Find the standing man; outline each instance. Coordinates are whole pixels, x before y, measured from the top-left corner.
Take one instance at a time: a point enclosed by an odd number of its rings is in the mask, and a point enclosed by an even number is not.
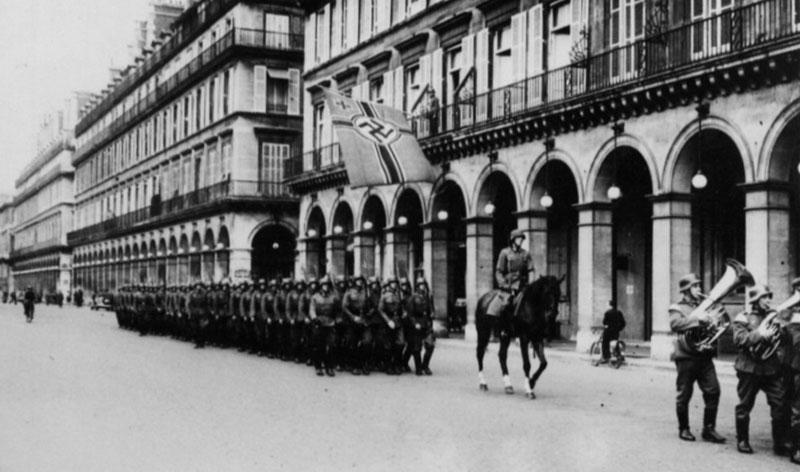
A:
[[[398,375],[403,373],[407,365],[403,358],[403,350],[405,343],[404,333],[402,325],[403,309],[403,299],[399,288],[397,279],[393,277],[389,277],[386,282],[384,291],[380,299],[378,307],[378,312],[385,322],[387,335],[388,364],[386,373],[390,375]]]
[[[301,298],[306,288],[305,280],[298,279],[292,285],[286,296],[285,312],[289,325],[288,329],[289,333],[288,351],[287,358],[298,363],[301,362],[300,355],[300,346],[302,335],[302,327],[304,315],[301,312]]]
[[[371,309],[369,305],[369,299],[365,290],[365,279],[361,276],[354,278],[354,286],[345,293],[342,302],[343,321],[341,326],[343,338],[342,347],[342,358],[339,359],[340,363],[346,363],[352,370],[352,375],[360,375],[365,371],[366,355],[362,341],[365,327],[365,317]]]
[[[679,427],[679,438],[686,441],[696,441],[689,427],[689,406],[695,381],[703,393],[705,405],[702,436],[705,441],[722,444],[726,440],[716,432],[715,427],[720,394],[720,388],[713,360],[716,353],[716,343],[708,349],[699,352],[687,344],[684,336],[689,332],[700,328],[709,322],[708,315],[692,315],[693,310],[700,304],[701,296],[700,281],[695,274],[689,274],[679,279],[679,289],[682,299],[669,307],[670,326],[673,332],[677,333],[671,358],[676,364],[677,376],[677,387],[676,410]]]
[[[408,340],[408,347],[414,358],[416,375],[432,375],[429,365],[435,346],[435,340],[432,328],[432,319],[434,311],[432,299],[428,291],[428,285],[424,278],[418,277],[415,283],[415,292],[407,299],[406,312],[409,319],[410,331],[411,336]],[[424,357],[421,356],[422,346],[426,347]]]
[[[320,291],[312,296],[310,307],[310,318],[314,324],[312,339],[312,343],[314,351],[314,362],[317,376],[327,375],[331,377],[335,376],[334,366],[333,351],[336,345],[336,333],[335,326],[339,316],[340,301],[333,291],[332,283],[326,275],[320,282]],[[323,374],[323,364],[325,369]]]
[[[753,450],[749,443],[749,424],[750,416],[758,391],[764,391],[770,408],[772,423],[773,449],[776,455],[787,455],[789,451],[785,449],[784,438],[786,433],[785,392],[781,377],[781,359],[775,354],[764,360],[753,355],[751,349],[761,343],[769,342],[774,333],[770,332],[763,320],[771,311],[769,304],[773,294],[765,285],[755,285],[748,290],[750,310],[738,314],[733,322],[734,342],[739,350],[734,366],[737,372],[738,381],[737,390],[740,402],[735,408],[737,437],[737,448],[740,453],[752,454]]]
[[[24,294],[24,313],[26,317],[27,322],[30,323],[33,321],[35,300],[36,296],[31,286],[28,286]]]
[[[786,406],[785,407],[789,414],[790,433],[792,454],[790,459],[792,463],[800,464],[800,307],[796,306],[790,309],[788,323],[785,329],[787,335],[786,364],[790,370],[791,389],[791,396],[787,390]],[[793,292],[800,291],[800,276],[792,281],[792,288]]]

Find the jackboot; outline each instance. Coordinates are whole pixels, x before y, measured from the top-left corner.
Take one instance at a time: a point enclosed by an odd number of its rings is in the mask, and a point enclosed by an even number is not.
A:
[[[426,346],[424,356],[422,362],[422,370],[425,375],[432,375],[429,365],[435,346]]]
[[[791,444],[787,444],[786,437],[786,429],[785,422],[781,421],[774,421],[773,419],[772,424],[773,450],[775,455],[782,456],[791,457],[793,448]]]
[[[417,376],[420,376],[424,374],[422,367],[421,353],[418,351],[414,351],[413,354],[414,361],[415,367],[415,372]]]
[[[715,430],[717,411],[715,408],[706,408],[704,411],[704,419],[702,435],[704,441],[720,444],[726,442],[725,438],[718,434]]]
[[[749,418],[736,418],[737,445],[737,449],[740,453],[751,454],[753,453],[753,450],[749,443]]]
[[[676,411],[677,416],[679,425],[679,439],[687,441],[695,441],[696,439],[689,429],[689,423],[688,408],[680,406],[677,406]]]

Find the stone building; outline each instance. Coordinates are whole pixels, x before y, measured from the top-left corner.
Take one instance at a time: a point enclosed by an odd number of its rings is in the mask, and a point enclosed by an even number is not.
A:
[[[91,291],[112,289],[129,284],[182,284],[219,281],[227,276],[236,281],[263,276],[289,276],[293,273],[298,201],[282,183],[284,160],[299,148],[302,129],[300,83],[303,54],[302,12],[297,1],[259,1],[208,0],[191,3],[159,37],[148,45],[131,65],[112,77],[110,84],[84,109],[76,127],[77,147],[73,160],[76,170],[76,202],[74,230],[68,236],[74,251],[76,285]]]
[[[10,243],[9,261],[11,265],[12,289],[23,290],[31,286],[40,296],[59,291],[65,294],[71,290],[71,250],[67,243],[67,233],[71,228],[74,199],[72,156],[74,149],[73,129],[80,109],[88,99],[87,93],[75,93],[64,101],[64,106],[45,117],[36,136],[36,155],[23,170],[15,182],[15,193],[13,201],[13,217],[8,236]]]
[[[785,0],[614,0],[599,2],[584,0],[338,0],[307,3],[304,154],[293,159],[289,184],[301,194],[299,271],[390,275],[420,268],[432,284],[442,330],[455,307],[466,302],[469,334],[477,298],[493,286],[492,269],[512,227],[526,231],[538,274],[566,275],[558,318],[560,335],[577,340],[577,349],[586,350],[595,337],[608,302],[614,298],[629,322],[624,337],[651,342],[653,357],[663,358],[671,351],[667,307],[677,296],[677,280],[687,272],[697,272],[708,291],[722,275],[726,257],[743,261],[758,281],[771,285],[778,301],[789,295],[789,282],[800,270],[798,176],[800,111],[797,65],[800,42],[800,13],[797,2]],[[351,189],[319,92],[321,86],[360,98],[390,104],[408,113],[426,156],[440,171],[431,183]],[[725,301],[736,311],[744,300],[741,289]]]
[[[11,232],[13,221],[13,208],[11,195],[2,195],[0,198],[0,292],[10,292],[14,290],[13,279],[11,275],[10,253],[11,249]]]

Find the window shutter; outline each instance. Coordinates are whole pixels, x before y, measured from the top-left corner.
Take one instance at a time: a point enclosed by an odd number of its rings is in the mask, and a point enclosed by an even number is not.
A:
[[[266,107],[267,71],[267,67],[262,65],[258,65],[254,67],[253,103],[252,107],[253,111],[265,113],[266,111]]]
[[[288,98],[288,113],[294,115],[300,115],[300,71],[297,69],[289,69]]]
[[[526,106],[530,107],[542,103],[544,86],[543,79],[543,24],[542,5],[536,5],[528,11],[528,29],[527,74],[530,79],[526,82],[527,90],[527,102]]]
[[[377,31],[380,32],[388,29],[389,24],[391,3],[390,0],[377,0],[377,10],[378,11],[374,12],[376,21]]]
[[[390,107],[393,106],[394,84],[394,71],[390,70],[383,74],[383,88],[382,92],[383,104]]]
[[[440,48],[435,50],[431,54],[431,62],[430,83],[435,95],[441,105],[443,102],[443,50]]]
[[[321,37],[319,42],[321,50],[320,56],[323,63],[330,58],[330,38],[331,40],[330,27],[331,23],[330,18],[330,2],[323,7],[322,20]]]
[[[475,34],[470,34],[462,38],[461,44],[462,52],[462,69],[464,75],[474,66],[475,58]]]
[[[431,54],[427,54],[420,56],[418,64],[419,85],[420,86],[417,94],[410,103],[409,106],[411,106],[419,100],[420,96],[430,84]],[[418,112],[421,110],[410,110],[413,112]]]
[[[316,52],[315,47],[316,41],[315,32],[316,24],[316,13],[311,13],[308,17],[305,26],[305,70],[312,68],[315,62]]]
[[[394,6],[393,23],[397,24],[405,20],[406,16],[406,0],[394,0]]]
[[[331,57],[335,57],[341,53],[341,38],[342,26],[340,19],[341,2],[332,3],[333,6],[330,10],[330,25],[331,30],[330,49],[330,53]]]
[[[347,27],[346,40],[343,48],[346,50],[350,49],[356,46],[359,41],[358,37],[359,27],[359,0],[347,0]]]
[[[585,0],[572,0],[571,4],[572,12],[572,22],[570,27],[571,43],[571,48],[583,47],[587,47],[582,40],[582,33],[586,19],[585,6]],[[586,68],[574,67],[570,71],[572,74],[572,94],[580,93],[585,89],[586,77]],[[572,57],[569,61],[572,62]]]
[[[394,84],[393,102],[392,106],[399,110],[403,110],[404,86],[404,69],[402,65],[394,69]]]
[[[527,15],[525,11],[512,16],[511,21],[511,34],[512,38],[511,53],[513,82],[517,82],[523,80],[526,74],[525,60],[526,42],[526,29],[527,23],[526,19]]]
[[[361,4],[364,8],[363,8],[361,17],[362,25],[360,30],[361,34],[359,38],[360,41],[363,41],[372,37],[372,17],[373,13],[372,8],[372,2],[368,0],[364,0]]]
[[[476,33],[476,44],[475,48],[476,52],[475,58],[476,70],[476,102],[475,106],[476,114],[475,118],[478,122],[485,121],[488,117],[488,102],[489,74],[489,30],[485,28]]]

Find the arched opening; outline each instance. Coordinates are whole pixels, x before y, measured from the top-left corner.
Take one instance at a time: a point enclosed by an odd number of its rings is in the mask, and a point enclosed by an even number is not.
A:
[[[157,257],[157,283],[161,286],[166,285],[166,281],[167,247],[165,239],[161,238],[159,242]]]
[[[296,238],[292,231],[279,224],[271,224],[260,229],[253,238],[251,257],[251,273],[254,279],[264,278],[268,280],[275,278],[293,277],[296,242]]]
[[[781,182],[782,186],[774,185],[770,188],[771,196],[770,201],[772,208],[769,214],[769,238],[771,247],[769,272],[771,288],[777,293],[785,293],[791,279],[800,272],[800,114],[797,114],[786,124],[777,137],[769,159],[768,176],[770,182]],[[787,225],[789,229],[788,233],[778,229]],[[788,224],[785,213],[788,209]]]
[[[210,228],[205,231],[203,242],[201,259],[202,257],[202,280],[206,283],[213,283],[215,274],[214,273],[215,264],[214,260],[215,254],[215,247],[213,231]]]
[[[216,246],[216,275],[219,280],[223,280],[229,276],[229,249],[230,245],[227,227],[223,226],[220,229]]]
[[[354,275],[354,258],[353,221],[353,213],[348,203],[344,202],[340,202],[337,206],[332,218],[332,234],[328,237],[331,248],[331,273],[336,276],[343,275],[347,277]]]
[[[395,213],[395,230],[392,236],[394,240],[394,261],[395,267],[388,269],[398,277],[407,277],[411,279],[423,270],[423,231],[422,227],[423,221],[423,209],[422,202],[417,192],[411,189],[406,189],[398,196]]]
[[[459,331],[467,323],[466,302],[466,228],[465,220],[467,211],[466,199],[460,187],[454,181],[444,181],[432,197],[431,230],[431,265],[432,273],[430,282],[435,306],[446,308],[447,326],[450,331]]]
[[[319,207],[314,207],[310,212],[306,226],[305,248],[306,258],[305,264],[306,268],[306,276],[316,278],[322,277],[326,272],[327,261],[325,244],[326,226],[324,215],[322,211]]]
[[[531,215],[531,223],[530,249],[538,272],[565,278],[562,287],[562,297],[557,316],[548,332],[554,337],[572,338],[577,332],[578,236],[578,215],[574,205],[578,203],[578,187],[574,176],[568,165],[559,160],[550,160],[541,169],[534,180],[529,207],[534,210]],[[546,194],[551,198],[549,209],[542,205],[542,198]],[[534,220],[544,220],[546,232],[536,231],[541,228],[541,221]],[[538,254],[544,254],[544,259]]]
[[[147,262],[147,284],[153,285],[157,283],[158,279],[158,264],[157,245],[155,240],[151,240],[149,244],[149,259]]]
[[[738,185],[744,182],[744,169],[739,151],[732,139],[720,130],[708,129],[694,135],[685,145],[678,156],[672,178],[673,191],[692,194],[691,217],[692,270],[700,275],[706,289],[713,287],[725,271],[725,259],[730,258],[745,262],[745,231],[744,194]],[[708,180],[704,189],[694,188],[690,182],[699,167]]]
[[[615,300],[618,307],[626,316],[627,326],[624,333],[628,338],[649,340],[652,332],[651,295],[652,253],[652,205],[646,197],[653,193],[653,184],[645,158],[633,147],[623,145],[615,148],[606,156],[600,168],[594,190],[594,201],[611,203],[610,265],[611,269],[610,292],[607,300],[598,300],[604,310],[608,300]],[[612,198],[612,187],[619,189],[620,198]]]
[[[494,271],[500,251],[509,245],[509,238],[511,231],[517,227],[517,218],[514,214],[517,210],[516,191],[510,179],[504,172],[494,171],[485,180],[479,192],[478,204],[476,214],[477,218],[487,218],[491,229],[491,252],[484,251],[487,248],[479,248],[476,255],[478,262],[476,266],[485,268],[480,277],[489,276],[493,282],[491,287],[496,287],[496,281],[494,275]]]
[[[182,234],[179,241],[178,256],[178,284],[183,285],[187,285],[189,282],[189,242],[187,236]]]
[[[167,266],[167,285],[173,286],[177,284],[177,270],[178,265],[177,260],[177,253],[178,249],[176,237],[172,236],[169,239],[168,251]]]
[[[367,277],[374,276],[381,276],[383,273],[383,268],[385,244],[385,239],[384,230],[386,226],[386,214],[382,200],[377,196],[373,195],[367,198],[362,211],[361,232],[359,247],[356,248],[360,253],[360,266],[361,274]]]
[[[192,284],[196,283],[201,281],[201,256],[200,252],[202,249],[201,239],[199,234],[196,230],[192,235],[190,248],[189,269],[189,277]]]
[[[131,270],[131,261],[132,255],[131,246],[127,243],[124,249],[124,256],[123,277],[125,285],[130,286],[132,283]]]
[[[131,270],[130,277],[132,284],[138,285],[140,283],[138,270],[139,268],[139,248],[138,244],[134,244],[132,248],[132,260],[130,268]]]

